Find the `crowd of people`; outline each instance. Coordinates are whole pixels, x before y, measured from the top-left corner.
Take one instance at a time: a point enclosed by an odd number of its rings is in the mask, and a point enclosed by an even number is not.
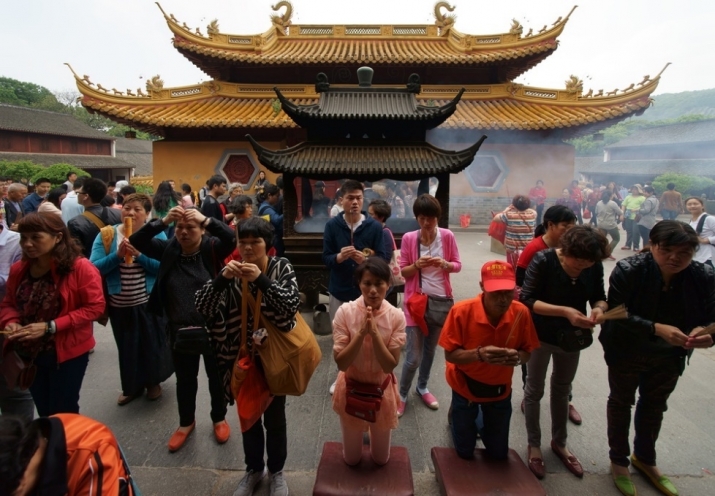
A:
[[[481,266],[480,295],[455,303],[450,276],[463,268],[456,239],[451,230],[437,226],[443,209],[433,194],[403,194],[401,185],[388,182],[376,197],[375,184],[343,180],[333,205],[324,197],[325,184],[314,183],[311,216],[325,209],[322,261],[329,272],[329,312],[333,330],[333,358],[339,374],[329,389],[341,429],[344,463],[352,466],[361,462],[365,432],[374,464],[388,465],[392,434],[406,410],[416,374],[415,397],[430,411],[441,405],[428,388],[437,347],[442,347],[447,365],[444,379],[452,391],[448,420],[457,456],[470,460],[481,437],[487,458],[508,459],[513,370],[520,366],[525,390],[521,405],[527,432],[526,464],[538,479],[546,476],[539,414],[550,363],[551,449],[574,476],[582,477],[585,469],[568,444],[568,420],[578,424],[582,419],[571,400],[581,351],[591,345],[597,324],[608,370],[607,430],[613,479],[622,495],[637,494],[628,468],[631,463],[665,494],[678,494],[671,480],[658,469],[655,446],[669,398],[694,349],[712,346],[715,317],[715,274],[712,267],[715,222],[698,198],[681,199],[670,186],[660,201],[651,186],[634,185],[626,196],[614,184],[585,191],[574,181],[553,207],[545,208],[546,194],[542,180],[526,195],[518,195],[494,220],[505,225],[506,260],[492,260]],[[177,191],[172,180],[160,182],[152,199],[127,185],[69,176],[63,187],[52,191],[50,181],[38,180],[32,197],[21,183],[8,184],[0,232],[0,327],[4,338],[0,379],[0,494],[33,494],[51,487],[53,467],[78,488],[105,476],[105,487],[131,495],[131,475],[116,440],[106,427],[78,414],[81,386],[94,345],[93,322],[111,322],[118,355],[121,391],[116,404],[121,407],[143,396],[150,401],[162,397],[161,383],[175,373],[179,425],[166,444],[170,453],[180,450],[197,427],[196,402],[200,364],[203,358],[210,396],[211,430],[218,445],[227,442],[232,432],[225,415],[248,381],[267,381],[261,352],[272,332],[291,334],[299,325],[300,296],[294,268],[284,255],[282,185],[270,183],[263,171],[256,181],[256,201],[222,176],[212,176],[196,195],[186,183]],[[270,393],[249,422],[239,400],[245,473],[233,496],[250,496],[267,475],[272,496],[290,494],[283,471],[289,445],[285,395]],[[616,262],[606,292],[603,261],[612,259],[622,221],[627,228],[627,249],[645,248]],[[414,216],[418,228],[403,234],[399,258],[387,220],[392,216]],[[633,419],[636,434],[631,455],[629,430],[636,391],[640,394]],[[404,283],[402,309],[389,296]],[[685,209],[692,215],[689,223],[671,220]],[[254,368],[246,376],[239,366],[249,356]],[[45,461],[67,451],[67,463]],[[394,374],[406,349],[399,381]],[[98,453],[87,463],[87,450]]]

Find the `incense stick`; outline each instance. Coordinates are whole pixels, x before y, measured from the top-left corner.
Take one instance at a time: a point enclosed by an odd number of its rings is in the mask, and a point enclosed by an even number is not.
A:
[[[604,313],[599,320],[601,321],[627,319],[629,316],[626,308],[624,304],[618,306],[611,309]]]
[[[706,327],[703,328],[696,333],[691,335],[690,337],[699,337],[704,335],[709,334],[715,333],[715,324],[711,324]]]
[[[511,327],[511,329],[504,346],[506,347],[511,338],[514,331],[517,327],[521,319],[522,315],[525,312],[519,312],[516,317]]]

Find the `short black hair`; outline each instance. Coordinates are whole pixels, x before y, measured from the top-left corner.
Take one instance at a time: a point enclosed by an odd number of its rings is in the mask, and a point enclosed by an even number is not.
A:
[[[390,218],[391,214],[391,206],[384,200],[380,199],[376,199],[371,201],[368,208],[372,207],[373,210],[377,217],[383,221],[381,222],[386,222]]]
[[[243,215],[246,211],[247,205],[253,205],[253,201],[250,196],[244,195],[237,195],[232,201],[229,207],[229,211],[237,215]]]
[[[81,188],[87,178],[88,177],[78,177],[73,183],[73,190],[77,190]]]
[[[548,229],[549,223],[557,225],[563,222],[572,223],[576,222],[577,218],[573,211],[568,207],[564,205],[554,205],[546,210],[543,215],[543,222],[534,229],[534,237],[542,236]]]
[[[86,193],[92,201],[92,202],[96,204],[100,203],[107,194],[107,186],[102,180],[95,178],[90,177],[85,180],[81,187],[84,193]]]
[[[428,217],[435,217],[439,219],[442,212],[441,206],[435,197],[425,193],[419,196],[413,203],[413,211],[415,218],[421,215]]]
[[[690,225],[676,220],[663,220],[655,224],[650,233],[650,239],[651,245],[657,245],[660,247],[668,247],[682,245],[689,245],[695,252],[700,246],[698,235]]]
[[[77,175],[77,173],[73,171],[71,171],[66,174],[66,179],[69,180],[70,176],[74,174]]]
[[[34,181],[34,185],[36,186],[43,183],[51,183],[50,179],[42,177],[40,178],[39,178]]]
[[[182,193],[183,192],[187,194],[190,194],[192,190],[191,186],[187,183],[183,183],[181,186]]]
[[[269,251],[273,246],[275,231],[271,223],[260,217],[253,216],[248,218],[240,220],[237,224],[236,227],[237,236],[238,240],[249,237],[262,238],[266,245],[266,251]]]
[[[275,182],[276,186],[280,189],[284,189],[284,180],[282,175],[281,175],[277,177],[276,176]]]
[[[116,187],[116,181],[109,181],[107,184],[108,187]]]
[[[280,190],[277,185],[269,184],[263,189],[264,199],[267,199],[268,195],[273,196],[280,194]]]
[[[364,187],[362,183],[356,180],[352,179],[347,179],[341,186],[340,190],[343,194],[343,196],[352,191],[358,191],[364,192]]]
[[[671,182],[666,185],[666,186],[668,190],[673,190],[675,188],[675,184]]]
[[[531,202],[529,196],[519,195],[515,195],[512,200],[512,205],[519,211],[525,211],[531,206]]]
[[[125,197],[131,194],[133,194],[137,192],[135,187],[130,185],[125,185],[127,186],[123,186],[118,193]]]
[[[368,257],[365,261],[357,266],[354,270],[354,281],[358,287],[365,272],[369,272],[370,273],[379,279],[384,281],[390,283],[392,273],[389,266],[386,261],[378,257]]]
[[[560,240],[561,252],[564,256],[595,262],[601,261],[610,255],[610,250],[608,240],[602,233],[592,226],[588,225],[579,225],[567,230],[562,236]]]
[[[214,189],[212,188],[216,185],[224,184],[227,184],[227,179],[224,177],[220,175],[213,175],[207,182],[209,189]]]

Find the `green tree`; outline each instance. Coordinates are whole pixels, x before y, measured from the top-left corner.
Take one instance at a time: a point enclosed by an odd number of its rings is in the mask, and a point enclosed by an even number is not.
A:
[[[32,177],[33,182],[40,177],[49,179],[53,187],[58,187],[67,180],[67,173],[74,172],[79,177],[89,177],[90,174],[81,169],[70,164],[62,163],[57,163],[45,168],[43,168],[35,173]]]
[[[44,168],[40,165],[36,164],[31,161],[0,161],[0,176],[11,178],[15,182],[21,182],[26,184],[38,173]]]
[[[34,106],[43,101],[48,97],[54,99],[54,96],[50,90],[44,87],[32,83],[19,81],[11,78],[4,77],[0,77],[0,103],[7,103],[15,105],[28,106]]]
[[[689,175],[676,173],[667,173],[656,177],[651,184],[659,196],[667,189],[667,184],[671,182],[675,184],[675,189],[685,196],[698,196],[705,192],[715,188],[715,180],[706,177]]]

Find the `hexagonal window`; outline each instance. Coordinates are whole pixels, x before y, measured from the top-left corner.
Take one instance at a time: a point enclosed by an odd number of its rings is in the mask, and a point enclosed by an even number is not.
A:
[[[232,150],[225,150],[214,171],[226,177],[230,183],[235,182],[250,186],[257,177],[259,170],[259,164],[255,162],[253,157],[248,149],[236,149]]]
[[[474,192],[494,192],[499,190],[508,173],[508,169],[499,153],[494,151],[478,153],[473,162],[465,170],[465,174]]]

